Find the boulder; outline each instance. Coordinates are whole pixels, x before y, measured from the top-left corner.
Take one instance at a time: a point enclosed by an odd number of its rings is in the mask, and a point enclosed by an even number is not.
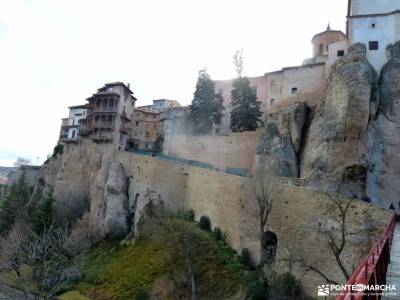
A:
[[[129,228],[128,223],[128,215],[127,206],[128,199],[127,195],[128,185],[127,177],[124,168],[120,162],[111,162],[109,167],[108,176],[105,187],[104,198],[104,234],[109,237],[120,236],[127,234]]]
[[[257,165],[262,165],[266,168],[271,168],[273,176],[282,177],[298,177],[299,173],[298,164],[298,157],[302,143],[303,129],[306,123],[307,117],[307,107],[305,103],[297,103],[287,108],[267,117],[264,131],[261,137],[260,142],[257,148],[257,154],[256,161]]]
[[[366,45],[358,43],[350,47],[347,54],[333,65],[322,101],[313,114],[311,124],[306,137],[305,148],[302,155],[300,173],[309,186],[322,191],[337,192],[350,196],[365,198],[368,167],[368,132],[372,121],[375,117],[378,104],[378,77],[376,72],[367,60],[366,55]]]
[[[368,175],[368,187],[367,192],[368,196],[374,204],[387,208],[393,203],[396,209],[399,210],[400,180],[400,161],[399,157],[400,149],[400,42],[398,42],[388,48],[390,58],[388,62],[382,70],[379,82],[380,96],[379,108],[376,119],[374,120],[371,132],[370,147],[370,167]]]

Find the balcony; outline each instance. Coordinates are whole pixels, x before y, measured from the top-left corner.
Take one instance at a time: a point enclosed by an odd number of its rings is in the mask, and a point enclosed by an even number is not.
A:
[[[101,113],[117,113],[117,107],[97,106],[99,107],[90,107],[88,110],[87,114],[89,115]]]
[[[90,137],[90,138],[95,141],[98,142],[111,142],[113,139],[113,132],[109,131],[99,131],[95,133],[92,133]]]
[[[62,121],[61,127],[67,127],[75,125],[73,123],[73,118],[63,118]]]
[[[106,122],[96,121],[98,122],[93,122],[91,127],[94,129],[113,129],[114,127],[114,122]]]

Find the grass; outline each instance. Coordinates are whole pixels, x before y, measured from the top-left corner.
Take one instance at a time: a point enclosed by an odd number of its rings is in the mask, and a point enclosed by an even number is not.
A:
[[[198,287],[199,299],[222,299],[232,296],[241,290],[241,284],[244,280],[244,268],[237,260],[235,251],[222,242],[216,241],[210,232],[206,232],[198,228],[197,224],[180,220],[173,219],[147,232],[145,236],[136,241],[135,245],[120,245],[120,243],[102,243],[85,255],[79,257],[79,263],[82,273],[82,280],[73,288],[93,299],[113,299],[117,300],[134,299],[140,290],[147,290],[151,293],[156,293],[168,299],[178,299],[190,296],[191,286],[187,276],[188,256],[183,256],[181,240],[183,236],[190,238],[189,255],[194,269],[196,282]],[[59,298],[63,300],[80,300],[80,298]]]

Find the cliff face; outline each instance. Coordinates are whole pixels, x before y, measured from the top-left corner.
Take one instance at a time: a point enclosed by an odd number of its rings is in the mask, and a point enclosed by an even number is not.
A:
[[[368,150],[369,128],[376,113],[378,102],[378,77],[376,72],[366,59],[366,47],[362,44],[355,44],[349,48],[348,53],[334,64],[328,80],[324,97],[315,112],[305,142],[305,147],[301,161],[301,177],[305,178],[308,185],[319,190],[342,193],[351,196],[355,196],[359,198],[365,198],[365,193],[369,166],[368,157]]]
[[[266,122],[265,129],[261,137],[257,151],[256,164],[264,166],[266,168],[271,168],[273,175],[281,177],[298,177],[299,171],[298,158],[302,141],[303,129],[305,125],[307,117],[307,108],[305,103],[298,103],[288,108],[268,117]]]
[[[368,175],[368,187],[367,192],[369,197],[373,203],[387,208],[393,203],[396,208],[399,208],[400,180],[400,161],[399,157],[400,149],[400,42],[398,42],[389,49],[390,59],[383,69],[381,75],[379,82],[380,96],[380,102],[377,116],[373,123],[370,142],[370,169]]]

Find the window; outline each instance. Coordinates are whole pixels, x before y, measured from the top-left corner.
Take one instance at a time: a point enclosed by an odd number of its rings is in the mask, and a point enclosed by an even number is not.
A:
[[[156,114],[153,114],[153,119],[155,119],[156,118]]]
[[[271,80],[270,82],[270,86],[275,86],[275,80]]]
[[[150,134],[147,130],[145,133],[145,137],[150,137]]]
[[[113,87],[108,87],[107,91],[110,92],[114,91],[113,90]]]
[[[319,47],[319,54],[323,54],[323,44],[320,44]]]
[[[75,138],[76,132],[74,129],[72,132],[72,138]]]
[[[345,51],[343,50],[338,50],[337,53],[337,57],[341,57],[345,55]]]
[[[136,121],[135,124],[137,126],[139,126],[139,121]]]
[[[375,29],[376,28],[376,24],[374,23],[372,23],[371,26],[372,29]]]
[[[275,99],[270,99],[270,106],[274,106],[275,104]]]
[[[379,50],[379,42],[377,41],[369,41],[369,50]]]
[[[297,94],[298,90],[298,88],[297,87],[293,87],[291,90],[291,94],[293,95]]]

